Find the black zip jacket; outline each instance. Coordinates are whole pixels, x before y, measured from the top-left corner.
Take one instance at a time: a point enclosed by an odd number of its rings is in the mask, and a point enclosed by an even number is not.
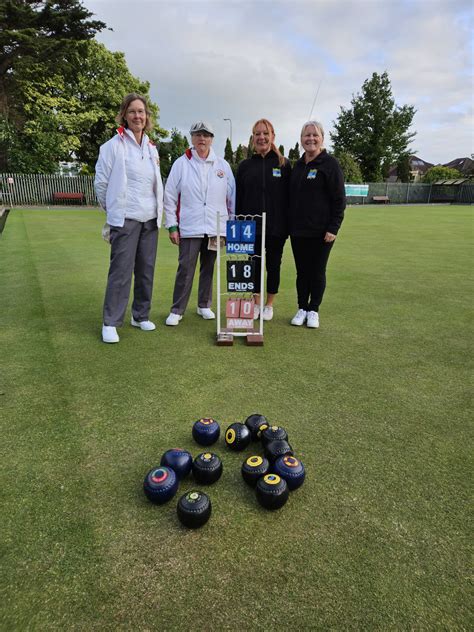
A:
[[[288,237],[289,189],[290,185],[291,169],[289,162],[285,159],[285,164],[280,167],[277,154],[272,150],[263,157],[257,153],[242,161],[239,165],[236,177],[236,214],[260,214],[266,211],[266,236]],[[257,219],[257,234],[261,234],[261,220]]]
[[[323,149],[320,154],[313,160],[306,164],[303,157],[294,165],[291,176],[289,228],[289,235],[297,237],[315,237],[327,232],[337,234],[343,220],[346,201],[343,173],[336,159]]]

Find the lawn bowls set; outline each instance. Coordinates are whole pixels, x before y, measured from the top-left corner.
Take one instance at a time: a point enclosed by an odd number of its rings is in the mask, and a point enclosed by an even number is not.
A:
[[[295,456],[292,448],[288,441],[288,434],[283,427],[271,424],[263,415],[256,413],[249,416],[244,423],[236,422],[229,425],[224,435],[224,444],[230,451],[241,452],[251,445],[261,446],[245,459],[241,467],[241,474],[244,482],[255,490],[256,499],[263,508],[270,510],[276,510],[282,507],[287,501],[291,492],[299,488],[305,480],[305,469],[302,462]],[[144,493],[153,504],[162,505],[176,496],[180,483],[184,482],[191,474],[196,484],[206,486],[214,484],[221,478],[223,471],[223,464],[221,459],[216,453],[209,450],[199,453],[194,459],[190,452],[181,448],[171,448],[163,453],[159,466],[154,467],[146,474],[143,485]],[[209,520],[212,510],[212,503],[208,494],[199,489],[192,488],[180,496],[177,506],[177,516],[182,525],[192,529],[201,527]],[[216,443],[221,435],[219,422],[211,418],[201,418],[192,425],[192,436],[197,444],[207,447]]]

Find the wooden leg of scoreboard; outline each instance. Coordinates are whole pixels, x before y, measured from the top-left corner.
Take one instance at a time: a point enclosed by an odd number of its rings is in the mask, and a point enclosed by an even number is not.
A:
[[[220,346],[233,346],[234,338],[232,334],[225,332],[219,332],[217,335],[217,345]]]
[[[258,329],[254,330],[255,331],[250,331],[247,333],[246,340],[248,346],[263,346],[264,342],[263,341],[263,336]]]

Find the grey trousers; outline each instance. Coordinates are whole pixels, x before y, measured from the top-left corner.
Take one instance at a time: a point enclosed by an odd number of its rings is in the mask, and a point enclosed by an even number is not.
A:
[[[156,219],[150,220],[144,223],[133,220],[126,219],[123,227],[112,227],[110,232],[111,246],[110,263],[103,312],[103,324],[107,326],[122,326],[129,298],[132,278],[134,274],[134,299],[132,305],[132,316],[138,322],[148,320],[151,305],[158,236],[158,229]]]
[[[181,238],[179,244],[179,252],[178,267],[175,282],[171,312],[182,315],[187,307],[192,288],[193,281],[197,263],[198,255],[200,255],[200,268],[198,294],[198,307],[205,308],[210,307],[212,303],[212,287],[214,266],[217,254],[216,251],[208,250],[208,237],[202,238]]]

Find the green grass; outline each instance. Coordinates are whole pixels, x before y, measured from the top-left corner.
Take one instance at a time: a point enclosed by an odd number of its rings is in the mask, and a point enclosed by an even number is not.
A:
[[[231,348],[215,346],[215,324],[195,315],[195,293],[180,327],[163,326],[170,307],[177,252],[161,231],[152,317],[159,325],[153,334],[123,326],[118,346],[100,343],[101,310],[108,264],[108,246],[99,238],[103,216],[97,211],[38,211],[13,209],[0,240],[0,415],[2,419],[2,584],[0,629],[4,631],[43,630],[155,630],[159,631],[292,630],[472,630],[469,492],[471,488],[470,432],[472,213],[471,207],[351,207],[331,257],[319,331],[288,326],[296,308],[291,247],[286,246],[281,292],[262,348],[247,348],[241,338]],[[223,427],[256,411],[287,428],[295,450],[307,467],[307,480],[281,511],[265,512],[241,480],[240,466],[245,454],[229,453],[220,441],[215,450],[224,460],[224,477],[209,490],[213,504],[212,520],[201,530],[187,531],[176,521],[175,500],[161,507],[151,506],[142,493],[142,479],[166,449],[177,445],[199,453],[191,438],[191,422],[202,416],[215,416]],[[181,483],[180,494],[193,485]]]

